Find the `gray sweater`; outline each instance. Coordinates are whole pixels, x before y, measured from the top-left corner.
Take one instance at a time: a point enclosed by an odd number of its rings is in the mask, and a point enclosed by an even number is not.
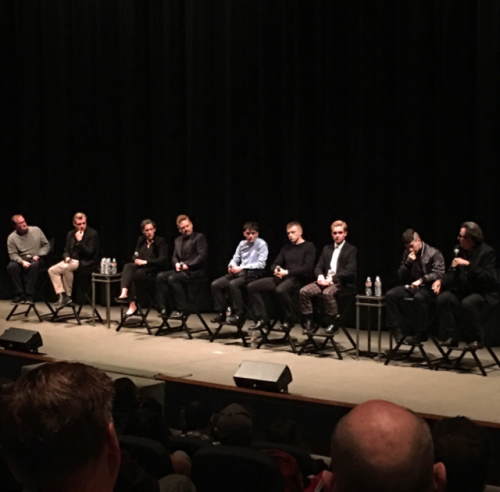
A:
[[[35,226],[29,226],[27,234],[19,235],[16,230],[8,236],[7,245],[8,253],[11,261],[22,263],[22,261],[34,256],[46,256],[50,250],[50,246],[49,243],[41,229]]]

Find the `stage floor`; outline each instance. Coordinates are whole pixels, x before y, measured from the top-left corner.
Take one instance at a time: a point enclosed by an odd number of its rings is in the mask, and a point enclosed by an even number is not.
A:
[[[355,404],[371,399],[386,399],[403,405],[417,412],[445,416],[463,415],[475,420],[496,424],[500,423],[500,369],[487,369],[488,377],[483,377],[476,369],[472,374],[445,370],[433,371],[423,367],[414,367],[407,362],[392,363],[388,366],[365,356],[356,360],[353,352],[345,354],[344,360],[338,360],[335,356],[323,357],[293,354],[288,345],[262,347],[258,350],[244,347],[241,342],[230,335],[236,332],[229,327],[221,333],[229,335],[209,343],[206,332],[197,334],[190,341],[184,332],[161,337],[149,336],[145,329],[125,328],[116,333],[116,322],[109,327],[99,324],[93,326],[84,321],[81,327],[74,321],[63,323],[38,322],[34,315],[4,321],[13,305],[7,301],[0,301],[0,334],[9,327],[37,330],[41,333],[44,345],[40,351],[50,357],[114,366],[133,375],[135,371],[144,371],[212,383],[235,385],[232,378],[242,360],[266,361],[288,365],[294,378],[288,389],[291,394],[351,404]],[[202,324],[193,315],[188,322],[193,329],[202,329]],[[152,312],[148,319],[152,326],[158,326],[161,320]],[[477,353],[486,364],[492,361],[484,349]],[[436,348],[428,341],[428,352],[431,358],[438,355]],[[291,334],[299,340],[303,340],[300,327],[295,327]],[[343,333],[335,337],[342,346],[347,347],[347,340]],[[361,332],[361,348],[366,349],[367,333]],[[387,350],[389,341],[385,332],[381,347]],[[119,319],[119,308],[112,308],[112,319]],[[90,314],[90,308],[85,306],[83,314]],[[204,314],[206,321],[213,316]],[[372,337],[372,350],[376,340]],[[353,338],[356,330],[350,330]],[[500,349],[494,350],[500,357]]]

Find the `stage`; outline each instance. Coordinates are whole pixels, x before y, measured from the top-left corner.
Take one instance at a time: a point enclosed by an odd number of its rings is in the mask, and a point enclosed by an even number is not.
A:
[[[79,327],[74,320],[63,323],[38,322],[33,314],[28,318],[16,317],[7,322],[5,318],[13,305],[7,301],[0,301],[0,334],[9,326],[39,331],[44,342],[40,352],[54,359],[74,360],[108,366],[126,374],[147,373],[211,384],[234,386],[233,376],[242,360],[273,362],[288,365],[294,378],[288,390],[290,395],[302,398],[331,401],[348,407],[369,399],[385,399],[398,403],[427,416],[449,416],[464,415],[487,426],[496,427],[500,424],[500,393],[498,389],[500,381],[500,370],[493,368],[487,369],[488,377],[482,377],[477,369],[470,373],[441,370],[437,372],[423,367],[413,367],[409,362],[395,362],[387,365],[362,355],[357,361],[353,351],[345,354],[344,360],[338,360],[335,355],[324,357],[293,354],[288,345],[267,346],[260,349],[245,348],[240,341],[232,336],[237,331],[230,328],[223,330],[224,336],[210,343],[206,332],[196,334],[190,341],[185,332],[159,337],[148,335],[146,329],[124,328],[119,332],[115,331],[117,324],[112,322],[111,328],[98,323],[94,326],[85,321]],[[192,315],[188,324],[194,329],[202,329],[202,324]],[[435,347],[428,341],[426,347],[431,358],[438,355]],[[156,327],[161,323],[154,312],[148,318],[151,325]],[[492,360],[484,349],[477,353],[486,364]],[[304,338],[299,327],[295,327],[291,334],[300,341]],[[366,349],[367,333],[361,332],[361,348]],[[343,333],[335,337],[346,348],[347,340]],[[388,335],[383,333],[382,349],[388,349]],[[119,319],[119,308],[112,308],[111,319]],[[90,314],[90,307],[85,306],[83,313]],[[39,302],[38,307],[45,312],[43,304]],[[203,314],[207,321],[213,316]],[[500,356],[500,348],[494,351]]]

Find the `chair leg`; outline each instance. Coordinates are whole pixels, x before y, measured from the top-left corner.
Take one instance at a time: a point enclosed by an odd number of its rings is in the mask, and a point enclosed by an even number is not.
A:
[[[492,347],[486,346],[486,348],[489,353],[495,362],[495,363],[500,369],[500,361],[494,352],[491,348]]]
[[[153,335],[153,333],[149,324],[144,314],[140,305],[139,304],[135,304],[137,305],[137,309],[141,318],[141,327],[143,323],[149,334],[149,335]]]
[[[384,365],[388,365],[397,353],[403,343],[404,339],[403,339],[399,341],[393,349],[388,352]]]
[[[15,315],[15,313],[19,306],[19,304],[15,304],[9,314],[6,319],[6,321],[9,321],[11,317]]]

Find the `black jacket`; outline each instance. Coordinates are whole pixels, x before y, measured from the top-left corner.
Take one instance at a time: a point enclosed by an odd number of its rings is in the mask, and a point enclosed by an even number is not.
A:
[[[420,261],[420,266],[423,272],[422,280],[424,285],[428,286],[432,285],[435,280],[442,279],[445,273],[445,264],[443,256],[439,250],[424,243],[417,257],[416,262]],[[398,273],[400,279],[406,282],[419,280],[416,278],[412,280],[411,276],[412,267],[414,262],[408,261],[409,251],[405,249]]]
[[[151,269],[160,269],[168,264],[168,247],[166,242],[164,238],[155,235],[152,245],[152,249],[155,259],[148,259],[147,267]],[[133,260],[137,258],[142,259],[141,254],[141,249],[145,248],[147,239],[143,234],[138,239],[135,249]],[[135,253],[139,253],[138,257],[135,256]]]
[[[208,252],[207,240],[203,234],[193,231],[191,235],[186,238],[184,236],[180,236],[175,239],[174,246],[174,251],[172,259],[172,263],[174,267],[176,263],[181,262],[185,263],[189,268],[189,271],[205,270]]]
[[[345,242],[340,252],[337,262],[337,271],[332,281],[343,288],[348,288],[355,287],[356,283],[357,261],[357,248],[349,243]],[[314,270],[316,277],[321,275],[327,276],[330,266],[335,247],[334,243],[324,246],[324,248],[318,262]]]
[[[459,252],[458,257],[466,259],[471,263],[467,266],[460,265],[453,270],[450,268],[444,277],[443,282],[443,289],[455,291],[459,294],[465,296],[474,293],[482,294],[488,302],[492,305],[498,302],[500,297],[498,291],[498,286],[496,272],[496,253],[494,249],[483,242],[472,249],[470,253],[458,246]]]
[[[63,258],[69,257],[72,259],[79,261],[79,268],[86,267],[90,267],[98,264],[99,260],[98,256],[99,254],[99,237],[97,231],[87,226],[84,233],[82,241],[77,241],[75,234],[77,231],[76,227],[68,233],[66,243],[63,254]]]

